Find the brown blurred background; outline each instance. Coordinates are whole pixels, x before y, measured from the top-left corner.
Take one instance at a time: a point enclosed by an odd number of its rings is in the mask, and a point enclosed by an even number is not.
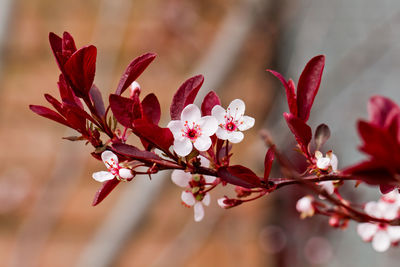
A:
[[[325,121],[331,126],[334,137],[328,145],[336,151],[343,166],[360,158],[356,151],[357,137],[353,125],[357,117],[365,117],[365,103],[371,93],[382,93],[399,101],[397,67],[399,63],[399,4],[394,0],[376,1],[216,0],[191,1],[183,0],[130,0],[98,1],[0,0],[0,135],[1,139],[0,172],[0,266],[26,267],[177,266],[375,266],[393,266],[396,257],[378,256],[350,230],[330,232],[325,217],[301,222],[293,204],[303,193],[297,188],[289,189],[227,211],[217,208],[216,200],[231,189],[213,192],[211,206],[206,209],[205,219],[200,223],[193,222],[193,211],[180,204],[180,189],[171,183],[168,173],[155,177],[151,183],[144,177],[137,177],[134,182],[120,185],[100,206],[91,207],[91,201],[100,184],[91,178],[92,173],[104,168],[103,164],[90,157],[91,148],[82,143],[65,141],[61,137],[73,134],[63,127],[33,114],[28,108],[29,104],[45,105],[44,92],[58,96],[56,82],[59,73],[48,43],[48,33],[52,31],[60,35],[66,30],[74,36],[77,47],[93,43],[98,49],[96,82],[105,96],[114,90],[125,67],[133,58],[145,52],[154,52],[159,55],[139,79],[143,94],[154,92],[161,102],[163,114],[162,124],[167,125],[169,107],[174,91],[191,75],[201,73],[205,75],[205,83],[200,94],[204,96],[210,90],[217,90],[225,106],[238,97],[247,103],[246,114],[256,118],[256,126],[245,134],[245,141],[234,148],[234,160],[262,173],[262,163],[266,149],[258,135],[260,129],[268,127],[279,144],[287,144],[292,138],[282,123],[281,114],[286,108],[282,87],[264,70],[271,67],[296,80],[308,59],[320,53],[327,54],[327,65],[321,91],[312,114],[314,126]]]

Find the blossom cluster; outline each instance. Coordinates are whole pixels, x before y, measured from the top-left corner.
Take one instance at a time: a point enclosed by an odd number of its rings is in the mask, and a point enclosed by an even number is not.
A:
[[[307,195],[298,200],[296,207],[302,218],[318,215],[328,216],[331,227],[345,229],[351,219],[358,222],[358,232],[364,241],[371,242],[375,250],[383,252],[400,241],[400,222],[399,217],[400,197],[398,192],[400,172],[400,108],[390,99],[380,96],[372,97],[368,105],[369,121],[359,120],[358,129],[362,140],[361,151],[368,155],[368,159],[354,165],[340,169],[338,158],[332,150],[323,148],[330,135],[329,126],[321,123],[314,131],[308,123],[315,97],[319,89],[325,64],[325,57],[321,55],[312,58],[306,65],[296,86],[292,79],[287,80],[278,72],[268,69],[285,87],[289,111],[282,114],[296,142],[296,150],[303,156],[302,169],[273,143],[272,137],[262,132],[267,147],[264,160],[264,173],[260,175],[243,165],[231,163],[233,146],[244,139],[244,132],[255,125],[255,118],[245,115],[245,103],[239,99],[234,99],[225,110],[216,92],[210,91],[201,101],[201,107],[193,104],[204,80],[201,74],[188,79],[176,90],[170,108],[170,123],[160,126],[161,108],[157,96],[151,93],[142,98],[142,88],[138,82],[139,77],[156,57],[154,53],[146,53],[132,60],[123,74],[114,92],[104,101],[101,92],[94,83],[97,49],[93,44],[77,49],[73,38],[67,31],[60,37],[53,33],[49,35],[50,45],[60,71],[58,82],[60,100],[45,93],[45,99],[54,109],[38,105],[30,105],[30,109],[37,114],[75,130],[77,135],[64,138],[71,141],[83,140],[94,146],[93,157],[104,162],[107,171],[94,172],[92,178],[102,184],[93,201],[94,206],[100,203],[122,182],[128,182],[166,170],[172,170],[171,181],[182,188],[181,199],[183,205],[194,209],[194,221],[201,221],[204,217],[204,207],[211,204],[211,192],[218,186],[233,186],[234,194],[221,196],[216,201],[220,207],[227,209],[264,197],[281,188],[295,184],[311,190],[312,195]],[[378,187],[383,194],[378,202],[367,202],[363,207],[344,198],[341,193],[341,187],[350,180]],[[129,135],[134,135],[141,142],[142,148],[127,143]],[[275,160],[277,164],[274,171],[279,177],[269,177]]]

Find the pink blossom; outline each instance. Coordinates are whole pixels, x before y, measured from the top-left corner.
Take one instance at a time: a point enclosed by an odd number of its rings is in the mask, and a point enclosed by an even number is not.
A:
[[[101,171],[93,173],[92,177],[97,181],[102,182],[109,180],[111,180],[115,177],[118,179],[130,179],[134,177],[131,170],[127,168],[122,168],[118,161],[118,157],[112,152],[107,150],[102,153],[101,157],[108,170],[109,171]]]

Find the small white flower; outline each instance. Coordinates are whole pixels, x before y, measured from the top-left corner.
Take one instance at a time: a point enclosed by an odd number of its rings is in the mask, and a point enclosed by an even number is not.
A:
[[[326,157],[323,157],[323,155],[320,151],[316,151],[315,154],[315,156],[317,160],[316,166],[320,169],[325,171],[329,169],[331,167],[332,172],[337,172],[338,164],[338,160],[335,154],[334,154],[330,151],[326,153]]]
[[[241,132],[249,129],[254,126],[255,119],[248,116],[244,116],[245,109],[245,105],[243,101],[239,99],[236,99],[231,102],[226,110],[219,105],[214,106],[211,113],[217,119],[219,127],[216,133],[217,137],[222,140],[227,140],[233,143],[238,143],[242,141],[244,137],[243,133]]]
[[[225,209],[229,207],[229,205],[225,204],[225,200],[227,200],[227,197],[221,197],[223,198],[219,198],[217,201],[218,205],[222,208],[226,208]]]
[[[211,136],[217,131],[218,125],[217,120],[211,116],[207,116],[201,117],[201,113],[198,107],[194,103],[186,106],[183,110],[181,114],[181,120],[174,120],[169,122],[168,127],[171,131],[174,137],[174,141],[173,148],[176,153],[180,156],[186,156],[193,150],[193,146],[199,151],[207,151],[210,147],[212,143],[210,136]]]
[[[135,81],[130,85],[130,97],[132,98],[135,94],[139,94],[141,90],[141,87],[139,83]]]
[[[102,153],[101,157],[108,170],[109,171],[101,171],[93,173],[92,177],[97,181],[102,182],[109,180],[112,180],[115,176],[118,179],[122,178],[123,179],[130,179],[134,177],[130,169],[124,168],[123,168],[119,165],[118,158],[113,152],[107,150]]]
[[[297,201],[296,206],[297,211],[301,214],[300,216],[302,219],[313,216],[315,212],[315,210],[312,203],[313,201],[313,197],[311,196],[306,196],[304,197],[303,197]]]
[[[392,226],[388,224],[380,223],[362,223],[358,225],[357,230],[358,233],[365,242],[371,242],[374,249],[379,252],[384,252],[389,248],[391,244],[400,241],[400,226]],[[399,205],[392,202],[388,202],[382,197],[378,202],[372,201],[367,203],[364,208],[367,214],[373,217],[378,218],[389,220],[392,220],[398,217]]]
[[[203,195],[195,194],[191,191],[192,187],[191,182],[194,179],[192,174],[181,170],[174,170],[172,173],[171,178],[174,183],[179,186],[185,188],[181,195],[182,202],[189,207],[194,207],[194,219],[197,223],[202,220],[204,216],[204,209],[203,205],[208,206],[210,203],[210,196],[208,192]],[[216,177],[212,176],[203,175],[205,184],[211,184],[215,181]],[[201,166],[209,167],[209,160],[202,156],[200,158]],[[197,198],[202,198],[200,202]]]

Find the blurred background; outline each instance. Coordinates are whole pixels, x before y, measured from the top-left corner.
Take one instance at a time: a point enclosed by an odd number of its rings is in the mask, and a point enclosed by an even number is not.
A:
[[[0,266],[25,267],[182,266],[396,266],[399,259],[399,250],[395,248],[379,255],[356,235],[354,222],[345,230],[330,229],[325,218],[300,219],[295,209],[296,200],[308,192],[296,187],[287,188],[257,201],[229,210],[220,209],[214,200],[233,189],[213,192],[211,206],[206,208],[206,218],[200,223],[193,222],[193,211],[180,204],[180,189],[171,183],[169,173],[156,175],[150,183],[146,177],[137,177],[134,182],[120,185],[100,206],[91,207],[92,198],[100,185],[90,177],[93,172],[105,167],[90,156],[91,148],[82,143],[65,141],[61,137],[74,134],[62,126],[33,114],[28,108],[29,104],[46,105],[42,94],[47,93],[57,96],[58,69],[48,44],[48,33],[52,31],[59,35],[66,30],[74,36],[77,46],[92,44],[98,47],[97,69],[95,81],[105,95],[115,90],[121,74],[132,59],[145,52],[154,52],[159,55],[139,79],[143,94],[153,92],[159,97],[163,112],[162,126],[168,123],[169,105],[175,91],[182,82],[194,74],[204,74],[205,80],[199,99],[210,90],[217,91],[225,107],[235,98],[242,98],[247,105],[246,114],[256,118],[256,127],[246,132],[244,142],[234,147],[234,161],[261,172],[266,149],[258,133],[260,129],[267,128],[278,145],[291,151],[293,140],[281,116],[287,108],[283,87],[264,69],[272,68],[297,81],[301,71],[308,60],[318,54],[326,54],[326,66],[320,90],[311,114],[311,124],[314,128],[321,123],[328,123],[333,136],[325,146],[326,150],[333,149],[338,156],[341,167],[357,162],[363,157],[357,151],[358,139],[354,124],[358,118],[366,118],[366,102],[372,94],[382,94],[400,102],[399,84],[400,50],[400,2],[395,0],[207,0],[199,1],[177,0],[89,0],[85,1],[15,0],[0,0],[0,135],[1,139],[0,170]],[[378,200],[378,191],[359,186],[357,195],[344,194],[358,201]]]

